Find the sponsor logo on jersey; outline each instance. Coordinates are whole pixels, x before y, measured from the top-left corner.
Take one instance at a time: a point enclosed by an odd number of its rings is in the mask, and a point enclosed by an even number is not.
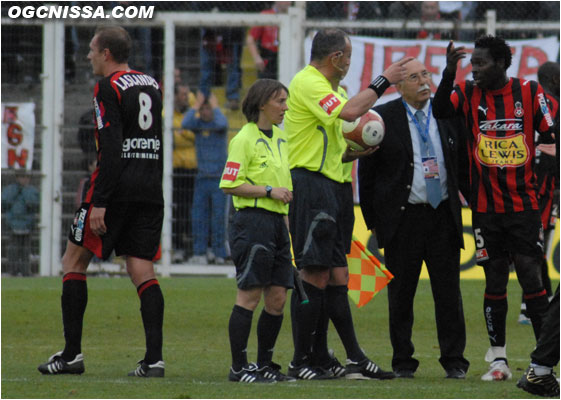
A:
[[[235,181],[239,172],[240,167],[240,163],[232,162],[230,161],[226,163],[226,164],[222,178],[222,180],[224,180]]]
[[[130,159],[130,158],[143,159],[159,159],[159,151],[161,147],[161,141],[157,138],[125,138],[122,143],[122,149],[121,158]]]
[[[543,93],[539,93],[541,94],[538,94],[538,99],[541,111],[549,127],[553,126],[554,124],[550,114],[550,111],[547,105],[547,103],[545,97]]]
[[[525,135],[521,133],[506,137],[492,137],[479,133],[476,147],[476,158],[481,164],[490,167],[518,167],[525,164],[529,159],[529,150],[525,140]]]
[[[333,94],[329,94],[319,102],[320,107],[329,115],[341,104],[340,100]]]
[[[518,119],[497,119],[499,120],[480,121],[479,129],[482,131],[510,131],[512,130],[519,131],[523,130],[523,125],[522,120]]]
[[[97,129],[100,130],[103,128],[103,124],[101,110],[97,100],[98,99],[94,97],[93,101],[94,103],[95,116],[96,116]]]
[[[486,249],[484,248],[482,249],[477,249],[476,252],[476,259],[479,263],[479,261],[484,261],[489,259],[488,253]]]
[[[150,76],[146,75],[130,74],[126,74],[121,76],[117,79],[113,81],[120,89],[124,91],[131,87],[138,86],[152,86],[156,89],[159,89],[159,86],[156,80]]]

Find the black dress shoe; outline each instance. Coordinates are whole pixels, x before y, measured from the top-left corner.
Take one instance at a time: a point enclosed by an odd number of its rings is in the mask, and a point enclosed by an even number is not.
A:
[[[410,370],[405,370],[405,369],[403,370],[395,370],[394,373],[397,379],[398,378],[407,378],[409,379],[414,378],[414,371]]]
[[[452,368],[446,371],[446,378],[453,379],[465,379],[466,377],[466,372],[463,370],[459,368]]]

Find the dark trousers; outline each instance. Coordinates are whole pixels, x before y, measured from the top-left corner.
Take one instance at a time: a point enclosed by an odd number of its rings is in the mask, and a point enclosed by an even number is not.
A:
[[[460,248],[458,243],[457,234],[448,202],[444,201],[436,210],[429,205],[407,205],[400,222],[397,232],[385,249],[386,266],[395,277],[388,286],[388,295],[391,343],[393,348],[392,369],[416,371],[419,361],[413,358],[414,346],[411,340],[414,317],[413,312],[414,299],[423,261],[427,266],[434,300],[438,339],[441,352],[440,362],[445,369],[460,368],[467,372],[469,364],[463,357],[466,340],[465,325],[459,279]]]
[[[536,347],[531,354],[531,359],[533,363],[543,366],[554,367],[559,362],[560,354],[560,309],[559,286],[558,286],[554,296],[550,303],[545,316],[544,319],[541,331]]]

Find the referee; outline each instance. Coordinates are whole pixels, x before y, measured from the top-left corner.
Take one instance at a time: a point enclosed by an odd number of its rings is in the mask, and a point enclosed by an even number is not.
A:
[[[273,349],[282,324],[287,290],[293,287],[293,275],[288,228],[288,204],[292,199],[292,183],[288,162],[287,137],[276,125],[282,123],[287,107],[288,89],[278,81],[270,79],[260,79],[252,86],[242,104],[242,110],[248,121],[231,141],[226,165],[219,185],[226,194],[231,194],[236,212],[231,220],[229,236],[232,258],[235,264],[238,290],[236,300],[229,321],[229,335],[232,358],[229,380],[248,383],[259,382],[292,381],[296,380],[281,373],[279,365],[272,362]],[[261,313],[257,326],[258,355],[256,364],[247,362],[247,345],[251,327],[253,313],[263,295],[265,305]]]
[[[340,29],[327,29],[319,31],[313,39],[310,64],[295,75],[290,84],[289,108],[285,123],[289,147],[289,159],[294,188],[294,201],[290,208],[289,219],[296,265],[300,269],[304,287],[310,304],[300,305],[293,293],[291,311],[295,352],[287,374],[300,379],[323,379],[345,375],[349,379],[392,379],[393,373],[383,371],[363,353],[356,338],[347,295],[348,272],[346,254],[350,240],[348,223],[353,219],[352,201],[349,199],[343,163],[371,153],[373,148],[361,153],[348,151],[341,129],[343,120],[352,121],[366,113],[389,86],[406,77],[403,65],[413,58],[407,58],[391,65],[364,90],[348,100],[345,91],[339,84],[350,68],[352,47],[348,36]],[[326,316],[333,322],[347,353],[347,365],[344,372],[339,364],[323,357],[327,363],[315,361],[317,354],[312,357],[312,346],[319,346],[314,333],[322,333],[327,325]],[[326,338],[322,339],[320,352],[325,353]]]

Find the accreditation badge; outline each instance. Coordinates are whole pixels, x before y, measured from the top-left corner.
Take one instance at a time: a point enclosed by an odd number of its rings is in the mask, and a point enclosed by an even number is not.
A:
[[[430,157],[422,157],[422,163],[424,176],[425,180],[439,179],[439,169],[437,159],[434,155]]]

